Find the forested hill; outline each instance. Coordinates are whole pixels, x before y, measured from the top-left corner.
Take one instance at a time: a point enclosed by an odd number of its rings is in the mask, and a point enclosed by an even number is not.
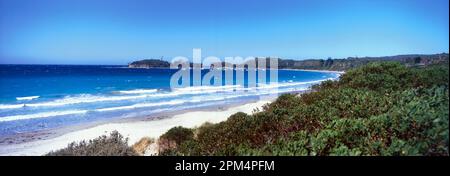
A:
[[[278,67],[282,69],[305,69],[328,70],[336,70],[341,71],[346,70],[368,64],[368,63],[380,61],[397,61],[407,66],[421,66],[433,64],[438,64],[442,63],[449,64],[449,53],[441,53],[443,54],[421,55],[403,55],[380,57],[349,57],[345,59],[316,59],[300,60],[284,59],[279,59],[278,63]]]
[[[419,55],[399,55],[395,56],[375,57],[350,57],[343,59],[319,59],[297,60],[291,59],[271,58],[269,57],[265,58],[267,67],[271,66],[269,65],[269,59],[278,59],[278,68],[283,69],[302,69],[325,70],[334,70],[341,71],[346,70],[368,64],[368,63],[380,61],[397,61],[404,65],[409,66],[423,66],[433,64],[449,64],[449,53],[441,53],[443,54]],[[170,68],[170,63],[163,60],[151,59],[142,60],[133,62],[128,65],[131,68]],[[222,65],[225,66],[224,62]],[[192,62],[190,65],[192,66]]]

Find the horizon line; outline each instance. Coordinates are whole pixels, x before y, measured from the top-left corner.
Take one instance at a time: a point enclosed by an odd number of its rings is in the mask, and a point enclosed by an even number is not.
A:
[[[372,58],[393,57],[400,56],[417,55],[421,56],[426,55],[434,55],[449,54],[448,50],[447,52],[442,52],[430,54],[420,53],[422,54],[416,54],[418,53],[412,54],[398,54],[392,55],[372,56],[359,56],[355,55],[355,56],[340,57],[340,58],[336,57],[336,58],[332,57],[322,58],[309,58],[299,59],[287,58],[272,56],[263,56],[253,57],[256,58],[276,58],[286,60],[294,60],[298,61],[311,60],[326,60],[330,58],[333,59],[339,59],[360,58]],[[120,64],[91,64],[85,63],[87,64],[81,63],[64,63],[66,64],[60,63],[61,64],[55,63],[44,64],[34,63],[0,63],[0,65],[60,65],[65,66],[63,65],[80,66],[124,66],[129,64],[130,63]],[[143,58],[132,61],[129,63],[136,61],[142,60],[149,59],[162,60],[154,58],[150,57],[148,58]],[[170,60],[164,59],[162,59],[164,61],[170,62]],[[192,59],[191,57],[187,57],[188,59]],[[204,58],[203,56],[202,59]]]

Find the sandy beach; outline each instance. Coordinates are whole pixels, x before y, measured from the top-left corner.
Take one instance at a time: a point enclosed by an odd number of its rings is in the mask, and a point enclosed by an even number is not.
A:
[[[128,142],[130,146],[145,136],[156,139],[171,128],[177,126],[181,126],[189,128],[197,127],[205,123],[205,122],[216,123],[226,120],[231,115],[238,112],[242,112],[250,114],[256,109],[261,109],[262,106],[271,102],[267,100],[236,106],[230,107],[224,110],[193,111],[175,115],[167,118],[154,120],[140,121],[109,123],[96,126],[67,133],[57,137],[35,141],[18,144],[7,145],[0,148],[0,155],[43,155],[53,150],[64,148],[70,143],[74,141],[90,140],[102,135],[108,134],[113,131],[116,130],[129,140]]]
[[[278,69],[280,70],[284,70],[297,71],[302,71],[315,72],[330,73],[343,74],[346,72],[344,71],[327,70],[321,70],[305,69]]]

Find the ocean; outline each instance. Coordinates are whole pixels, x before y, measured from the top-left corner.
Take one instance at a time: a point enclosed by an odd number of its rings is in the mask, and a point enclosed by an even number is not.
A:
[[[270,78],[265,82],[256,82],[257,87],[248,87],[248,83],[238,84],[233,76],[233,84],[217,86],[200,86],[170,89],[170,77],[179,70],[169,69],[142,69],[128,68],[124,66],[85,66],[63,65],[0,65],[0,135],[8,135],[54,129],[76,125],[107,121],[151,116],[153,114],[160,114],[205,107],[218,107],[230,104],[241,104],[252,101],[258,100],[260,96],[272,93],[275,89],[278,94],[305,90],[311,86],[325,80],[338,78],[339,74],[330,72],[317,72],[293,70],[278,70],[278,83],[269,85]],[[248,82],[248,72],[245,70],[245,81]],[[210,70],[202,70],[203,76]]]

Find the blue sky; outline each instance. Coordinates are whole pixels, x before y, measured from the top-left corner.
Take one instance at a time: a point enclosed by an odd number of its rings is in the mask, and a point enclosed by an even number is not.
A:
[[[33,64],[124,64],[142,58],[159,58],[163,56],[168,60],[175,56],[192,56],[192,48],[202,48],[202,56],[274,56],[293,59],[324,58],[330,57],[339,58],[354,56],[379,56],[403,54],[429,54],[449,51],[449,0],[283,0],[134,0],[0,0],[0,63]]]

